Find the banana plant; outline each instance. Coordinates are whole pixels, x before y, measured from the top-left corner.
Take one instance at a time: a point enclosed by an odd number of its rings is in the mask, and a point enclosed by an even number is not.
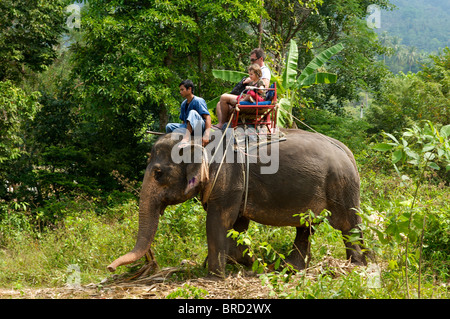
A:
[[[335,83],[337,78],[337,74],[325,72],[315,72],[321,67],[334,55],[343,49],[343,44],[338,44],[325,50],[319,54],[305,67],[301,73],[297,77],[298,61],[298,47],[295,41],[291,40],[289,49],[286,61],[286,65],[281,77],[277,75],[272,74],[271,83],[276,82],[279,107],[283,110],[277,115],[277,125],[281,127],[291,127],[293,123],[292,112],[295,97],[299,90],[310,86],[314,84],[320,84]],[[239,71],[221,70],[213,70],[212,72],[214,77],[235,83],[239,82],[247,74]],[[220,98],[220,96],[207,103],[208,108],[214,108]]]
[[[279,107],[282,109],[277,118],[278,122],[277,125],[281,127],[291,127],[293,123],[292,115],[292,111],[294,104],[295,97],[301,89],[308,87],[314,84],[322,84],[335,83],[337,79],[337,75],[333,73],[323,72],[316,72],[321,67],[334,55],[340,52],[344,47],[340,43],[325,50],[313,58],[297,77],[298,57],[298,48],[296,42],[291,40],[286,62],[285,68],[281,76],[272,75],[272,81],[276,82],[279,99]]]
[[[212,72],[213,76],[216,78],[231,82],[236,84],[242,80],[242,78],[248,76],[248,73],[240,72],[241,71],[223,70],[213,69]],[[211,110],[215,108],[220,99],[220,95],[207,102],[207,107],[210,111]]]

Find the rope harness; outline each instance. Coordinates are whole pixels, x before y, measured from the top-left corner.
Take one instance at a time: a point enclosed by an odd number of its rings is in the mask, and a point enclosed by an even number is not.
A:
[[[250,151],[256,148],[264,145],[268,145],[272,143],[281,141],[286,140],[285,138],[263,142],[259,142],[251,147],[249,145],[250,136],[248,134],[248,128],[244,121],[244,149],[242,149],[238,142],[238,137],[235,131],[233,129],[233,138],[230,138],[226,143],[225,150],[221,159],[213,181],[210,186],[206,187],[202,195],[202,204],[207,203],[216,183],[226,156],[227,152],[232,140],[236,142],[236,150],[240,156],[244,156],[242,171],[244,182],[243,208],[242,212],[246,211],[248,200],[249,177],[250,167]],[[223,134],[214,153],[210,160],[211,161],[207,161],[207,154],[204,155],[208,164],[209,166],[212,162],[217,154],[220,145],[223,145],[223,140],[227,134]],[[235,110],[233,110],[227,125],[224,131],[225,133],[227,131],[235,115]]]
[[[249,148],[249,141],[248,128],[244,121],[244,150],[236,143],[239,153],[244,156],[244,166],[242,170],[244,182],[243,208],[242,212],[246,211],[248,201],[248,197],[250,158],[250,151],[258,147],[276,142],[280,142],[287,139],[285,138],[281,138],[277,140],[273,140],[260,143]],[[230,138],[226,144],[225,150],[219,164],[219,166],[211,186],[206,187],[201,196],[201,200],[202,204],[207,203],[216,183],[222,167],[227,152],[232,140],[237,141],[237,136],[235,131],[233,131],[233,138]],[[202,166],[202,179],[203,177],[203,171],[206,170],[207,177],[206,180],[209,180],[209,166],[213,161],[219,149],[222,144],[226,134],[223,134],[214,153],[209,161],[204,147],[200,146],[203,150]],[[320,133],[296,117],[281,108],[277,108],[286,113],[287,113],[300,123],[341,150],[346,153],[344,149],[326,136]],[[226,132],[233,120],[236,110],[233,110],[224,132]]]

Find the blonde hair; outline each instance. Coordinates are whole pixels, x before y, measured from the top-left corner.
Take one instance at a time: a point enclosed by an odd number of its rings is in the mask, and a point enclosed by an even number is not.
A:
[[[261,68],[258,64],[254,63],[255,64],[251,64],[248,68],[248,72],[253,71],[258,77],[259,78],[263,77],[262,76],[262,72]]]

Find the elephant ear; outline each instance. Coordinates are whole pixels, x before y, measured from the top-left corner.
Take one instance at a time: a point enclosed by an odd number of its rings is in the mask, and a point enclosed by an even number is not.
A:
[[[186,165],[186,178],[187,186],[186,184],[185,194],[187,194],[193,190],[197,189],[197,187],[202,185],[206,185],[209,179],[209,172],[208,161],[205,153],[203,149],[200,156],[201,157],[194,155],[194,159],[192,163]]]

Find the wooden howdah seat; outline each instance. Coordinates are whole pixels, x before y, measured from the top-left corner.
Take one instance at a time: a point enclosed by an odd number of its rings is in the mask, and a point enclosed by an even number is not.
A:
[[[238,97],[238,102],[236,106],[235,113],[231,124],[233,128],[241,126],[245,128],[250,127],[254,127],[254,128],[258,134],[274,134],[276,129],[277,115],[277,99],[276,84],[274,83],[267,89],[263,89],[267,91],[265,101],[252,103],[248,101],[240,101],[242,94]],[[243,94],[247,92],[245,90]]]

